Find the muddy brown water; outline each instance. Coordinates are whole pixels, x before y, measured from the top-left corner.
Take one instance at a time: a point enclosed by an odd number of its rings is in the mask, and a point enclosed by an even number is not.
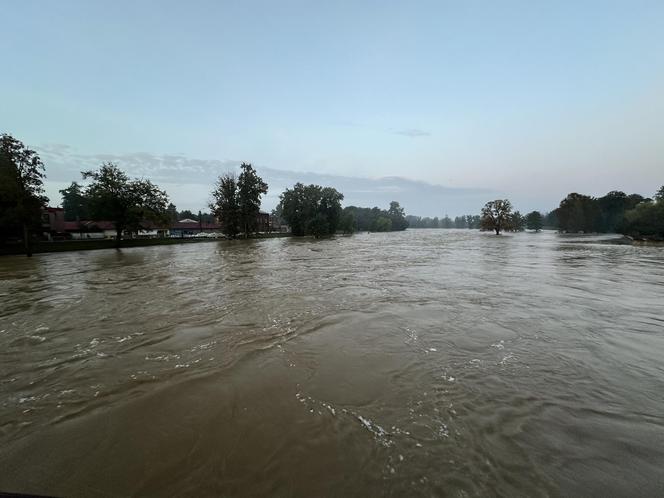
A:
[[[327,240],[276,239],[64,253],[0,258],[0,490],[65,496],[664,496],[664,248],[605,244],[607,237],[569,237],[546,232],[500,236],[464,230],[410,230],[394,234],[364,234]]]

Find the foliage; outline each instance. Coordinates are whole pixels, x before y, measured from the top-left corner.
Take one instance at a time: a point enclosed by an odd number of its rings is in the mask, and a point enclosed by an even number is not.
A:
[[[410,215],[406,217],[410,228],[442,228],[447,229],[451,228],[468,229],[480,229],[480,215],[467,215],[457,216],[452,220],[449,216],[445,215],[442,219],[436,218],[412,216]]]
[[[640,239],[664,240],[664,185],[654,196],[655,201],[645,201],[640,203],[633,209],[625,213],[625,217],[621,227],[621,233]]]
[[[170,223],[174,223],[178,221],[178,212],[176,207],[173,203],[169,203],[166,210],[167,211],[167,215]]]
[[[405,216],[404,210],[397,201],[392,201],[388,210],[384,210],[377,207],[371,208],[367,208],[352,206],[348,206],[344,209],[344,213],[352,215],[355,219],[356,229],[359,231],[371,231],[375,232],[384,231],[396,231],[404,230],[409,226],[408,217]],[[385,220],[390,222],[389,224]]]
[[[405,230],[408,226],[408,222],[405,217],[405,213],[404,210],[397,201],[391,201],[390,206],[387,212],[389,218],[391,222],[390,225],[390,230],[399,231]]]
[[[213,202],[209,205],[213,216],[221,221],[224,233],[230,237],[235,237],[241,232],[247,237],[256,231],[261,202],[261,196],[267,193],[268,186],[257,174],[251,164],[242,162],[241,167],[241,172],[238,178],[231,171],[220,176],[212,193]],[[205,215],[199,213],[199,217],[192,217],[197,220]]]
[[[212,193],[213,200],[210,205],[213,215],[222,221],[223,231],[228,237],[235,237],[239,233],[240,221],[240,208],[238,192],[237,179],[234,173],[229,172],[220,176]]]
[[[87,171],[82,173],[84,179],[92,179],[85,191],[92,220],[107,220],[113,222],[116,230],[116,246],[120,247],[123,231],[136,231],[145,227],[145,222],[151,222],[159,224],[166,224],[168,220],[167,208],[168,198],[165,192],[159,189],[148,180],[140,179],[131,180],[115,163],[105,163],[96,171]]]
[[[521,215],[520,211],[515,211],[510,217],[509,225],[504,229],[511,231],[517,232],[525,230],[526,221],[525,217]]]
[[[85,192],[82,186],[76,182],[72,182],[69,187],[59,191],[62,197],[62,204],[64,211],[64,216],[66,221],[70,221],[85,220],[89,219],[89,215],[88,200],[85,195]]]
[[[345,234],[353,234],[356,230],[356,222],[355,215],[352,211],[348,211],[344,208],[340,222],[339,229]]]
[[[45,196],[43,187],[44,173],[44,165],[36,152],[24,146],[22,142],[7,134],[1,134],[0,139],[0,242],[11,236],[20,234],[23,238],[26,254],[30,256],[30,230],[40,227],[41,209],[46,206],[48,200]]]
[[[245,236],[256,231],[258,215],[260,211],[261,197],[267,193],[268,186],[257,174],[251,164],[242,162],[241,167],[242,171],[239,176],[237,184],[238,191],[239,223],[240,232],[244,232]]]
[[[600,198],[596,198],[576,193],[569,194],[555,211],[551,213],[557,219],[557,226],[560,231],[573,233],[582,232],[586,233],[595,232],[613,232],[620,231],[627,212],[633,209],[647,199],[637,194],[628,195],[620,191],[613,191]]]
[[[494,230],[498,236],[502,230],[508,230],[511,228],[512,216],[512,206],[509,200],[506,199],[502,200],[498,199],[486,203],[481,212],[481,216],[480,225],[482,230]]]
[[[318,237],[334,234],[339,229],[342,214],[341,201],[344,195],[330,187],[323,187],[316,185],[305,185],[298,183],[291,189],[286,189],[280,196],[280,203],[277,209],[283,218],[291,227],[292,233],[297,236],[312,235]]]
[[[538,211],[533,211],[529,213],[525,216],[526,224],[526,228],[530,230],[540,231],[543,226],[543,218],[542,214]]]

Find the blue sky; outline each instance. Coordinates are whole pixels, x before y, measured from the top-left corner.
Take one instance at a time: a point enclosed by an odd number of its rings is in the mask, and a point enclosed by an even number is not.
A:
[[[652,194],[664,179],[664,1],[484,2],[231,2],[5,1],[2,6],[0,93],[0,128],[45,153],[51,198],[81,168],[92,168],[103,155],[124,159],[126,169],[138,176],[150,171],[165,182],[174,201],[183,208],[203,208],[215,172],[205,167],[198,177],[190,165],[201,161],[228,169],[243,160],[270,171],[309,172],[328,179],[333,176],[376,178],[397,176],[468,192],[486,192],[487,197],[509,196],[520,210],[551,209],[570,190],[599,195],[613,189]],[[420,206],[415,198],[406,211],[424,215],[459,214],[454,196],[441,199],[439,212],[433,198]],[[141,167],[140,157],[160,157],[157,169]],[[370,205],[384,201],[368,192],[357,201]]]

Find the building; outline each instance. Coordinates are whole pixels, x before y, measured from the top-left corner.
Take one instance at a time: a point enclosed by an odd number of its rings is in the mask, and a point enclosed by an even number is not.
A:
[[[172,223],[170,227],[169,226],[170,237],[191,237],[201,233],[214,234],[221,234],[222,230],[222,225],[218,223],[210,223],[189,219],[185,219]]]
[[[42,209],[41,218],[41,225],[43,236],[50,241],[58,238],[65,238],[65,231],[64,208],[47,207]]]

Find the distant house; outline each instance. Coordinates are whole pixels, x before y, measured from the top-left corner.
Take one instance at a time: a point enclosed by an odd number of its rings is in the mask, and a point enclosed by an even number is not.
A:
[[[185,219],[172,223],[169,229],[170,235],[173,237],[190,237],[200,233],[217,233],[222,231],[222,225],[218,223],[211,223],[201,222],[191,219]]]
[[[49,240],[53,240],[53,238],[64,237],[65,235],[65,230],[64,209],[55,207],[47,207],[42,209],[41,218],[41,226],[44,237]]]
[[[64,230],[70,238],[75,240],[98,239],[114,239],[117,234],[114,222],[110,221],[99,221],[83,220],[81,221],[64,222]],[[123,237],[154,238],[168,236],[168,230],[157,226],[150,222],[144,222],[141,229],[136,232],[124,232]]]

